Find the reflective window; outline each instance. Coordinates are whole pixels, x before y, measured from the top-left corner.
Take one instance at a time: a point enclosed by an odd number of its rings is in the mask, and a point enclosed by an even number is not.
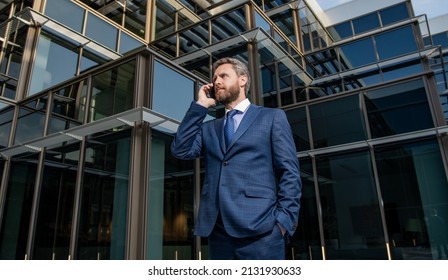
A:
[[[92,96],[91,105],[91,114],[90,118],[92,121],[101,119],[133,108],[134,98],[135,76],[135,60],[132,60],[124,64],[118,66],[112,69],[96,75],[92,77],[92,83],[91,92]]]
[[[154,83],[153,92],[152,109],[157,112],[177,120],[181,121],[195,96],[195,86],[194,81],[180,74],[159,62],[155,60],[154,67]]]
[[[367,69],[369,70],[360,71],[355,74],[347,76],[344,77],[344,88],[346,91],[360,88],[365,87],[376,84],[382,82],[382,77],[381,77],[379,69]]]
[[[150,150],[150,176],[148,200],[147,254],[146,259],[190,260],[195,258],[194,239],[193,233],[194,221],[194,184],[195,180],[194,175],[194,161],[187,161],[176,159],[171,155],[170,148],[173,137],[154,131],[153,131]]]
[[[44,13],[49,17],[62,24],[82,34],[83,29],[84,15],[84,9],[68,0],[46,0],[45,11]]]
[[[353,20],[353,25],[355,33],[356,34],[357,34],[369,31],[380,27],[380,23],[379,20],[378,15],[375,11],[375,13],[369,14]]]
[[[125,22],[124,27],[140,37],[143,38],[145,37],[145,31],[146,19],[149,18],[146,14],[147,6],[147,0],[127,0],[126,3]]]
[[[160,38],[175,31],[176,29],[175,23],[176,21],[175,16],[176,18],[176,9],[169,4],[169,1],[162,0],[158,0],[156,3],[156,13],[155,11],[156,16],[155,23],[156,23],[155,30],[155,39]]]
[[[14,144],[20,144],[33,139],[36,139],[44,135],[44,130],[46,114],[45,112],[47,100],[47,98],[41,98],[31,102],[20,107],[19,112],[19,116],[17,120],[17,128],[15,137]]]
[[[420,58],[407,61],[400,61],[402,62],[392,64],[382,68],[383,77],[384,81],[395,80],[393,79],[398,79],[423,72],[423,68],[421,59]]]
[[[398,84],[388,87],[370,91],[366,93],[365,99],[372,138],[387,136],[430,128],[434,126],[426,94],[426,91],[422,80],[415,80],[410,82]]]
[[[373,172],[370,154],[367,150],[355,153],[329,156],[319,156],[316,161],[319,186],[319,193],[322,211],[323,229],[325,241],[325,251],[327,259],[352,260],[360,259],[381,260],[387,259],[387,254],[378,198]]]
[[[242,32],[246,31],[246,16],[243,8],[241,8],[230,12],[224,15],[212,20],[212,43],[216,43],[224,40],[236,35],[238,35]]]
[[[209,45],[209,35],[208,22],[192,27],[185,31],[179,33],[179,56],[205,47]]]
[[[29,231],[33,197],[36,180],[36,173],[38,158],[37,154],[32,155],[27,154],[20,158],[12,158],[5,200],[3,206],[3,212],[0,236],[0,259],[7,260],[25,260],[27,242]]]
[[[329,33],[330,33],[335,41],[338,41],[353,36],[352,26],[351,25],[351,21],[347,21],[339,24],[332,27],[328,28]]]
[[[274,23],[283,33],[285,35],[289,38],[294,45],[296,45],[296,38],[294,30],[295,30],[294,25],[294,19],[292,15],[292,10],[288,9],[287,10],[277,13],[269,18],[271,18],[271,19]]]
[[[83,124],[84,120],[87,90],[87,80],[83,80],[81,81],[63,88],[54,92],[53,99],[52,114],[56,114],[66,118],[70,121],[73,121],[79,124]],[[70,128],[70,125],[66,126]],[[51,127],[51,120],[50,125]]]
[[[45,162],[43,170],[41,187],[40,191],[35,233],[33,254],[32,259],[40,259],[47,260],[51,259],[64,260],[68,260],[72,226],[73,212],[79,153],[79,142],[71,146],[64,146],[48,150],[45,155]]]
[[[319,260],[323,259],[320,238],[318,208],[316,201],[316,195],[314,183],[315,182],[313,174],[312,162],[308,159],[300,159],[300,170],[302,182],[302,190],[301,205],[299,215],[299,221],[296,232],[290,239],[290,243],[287,247],[291,247],[291,251],[286,249],[287,255],[287,259],[300,260]],[[290,252],[292,256],[288,256]]]
[[[380,60],[383,60],[401,55],[416,51],[418,50],[416,41],[413,33],[412,26],[406,26],[406,27],[383,33],[379,35],[375,36],[375,40]]]
[[[378,173],[384,205],[391,250],[395,259],[447,259],[448,252],[443,250],[443,246],[447,247],[447,233],[446,224],[448,217],[448,186],[438,141],[434,139],[429,141],[381,148],[376,149],[375,154]]]
[[[11,107],[10,108],[6,108],[0,111],[0,149],[4,148],[8,146],[12,123],[14,113],[14,109],[15,108]]]
[[[109,23],[92,14],[93,13],[88,13],[85,33],[87,37],[91,38],[97,42],[102,44],[112,50],[117,50],[117,42],[118,32],[117,28],[113,26]]]
[[[439,45],[443,47],[441,48],[448,48],[448,32],[443,32],[438,34],[432,35],[433,43],[435,45]]]
[[[402,3],[391,7],[390,7],[380,11],[380,15],[382,24],[384,26],[409,18],[409,14],[407,6],[405,2]]]
[[[310,106],[310,114],[313,140],[314,144],[314,149],[358,141],[366,139],[366,131],[364,123],[362,111],[361,112],[359,97],[355,95],[353,96],[336,99],[329,102],[318,103]]]
[[[36,58],[35,58],[32,76],[31,78],[30,95],[37,93],[49,87],[75,76],[78,62],[78,51],[74,47],[62,42],[55,38],[51,38],[45,34],[41,34],[38,41]],[[64,64],[64,68],[60,66]]]
[[[96,52],[89,51],[88,48],[83,48],[80,66],[79,72],[81,73],[90,69],[91,68],[106,62],[109,59],[106,59],[106,58],[96,54]]]
[[[128,191],[130,155],[130,129],[108,136],[89,139],[85,153],[85,167],[82,180],[82,194],[76,259],[90,260],[95,259],[105,260],[114,259],[124,259],[125,251]]]
[[[375,51],[373,47],[373,43],[371,38],[366,38],[352,43],[341,46],[339,53],[341,66],[343,67],[343,70],[352,69],[361,66],[373,63],[377,61]]]
[[[296,151],[303,151],[310,150],[310,143],[308,131],[308,127],[305,107],[289,110],[286,111],[287,117],[292,129],[294,141],[296,146]]]
[[[120,54],[123,54],[127,52],[135,49],[144,45],[143,43],[137,40],[126,33],[124,32],[120,32],[120,45],[119,50]]]

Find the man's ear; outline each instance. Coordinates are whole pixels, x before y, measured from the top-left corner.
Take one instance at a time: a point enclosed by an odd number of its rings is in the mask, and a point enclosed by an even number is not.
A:
[[[247,81],[247,76],[245,75],[241,75],[240,78],[240,87],[242,87],[246,85]]]

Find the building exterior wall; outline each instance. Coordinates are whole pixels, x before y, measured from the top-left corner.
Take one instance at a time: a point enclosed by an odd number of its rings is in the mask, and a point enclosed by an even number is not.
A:
[[[226,1],[212,5],[202,1],[129,1],[21,0],[0,3],[0,195],[0,259],[207,259],[207,240],[192,235],[202,182],[203,164],[202,160],[180,161],[171,155],[169,149],[176,128],[201,85],[211,80],[211,64],[220,57],[234,56],[248,63],[254,84],[249,95],[251,102],[264,106],[284,108],[291,125],[301,167],[303,194],[298,230],[287,245],[287,259],[448,259],[448,252],[441,250],[446,227],[435,221],[434,212],[448,219],[447,144],[447,33],[439,23],[435,34],[424,16],[414,17],[411,1],[356,1],[356,14],[341,12],[342,6],[324,13],[314,1]],[[219,118],[224,110],[220,105],[210,110],[208,119]]]

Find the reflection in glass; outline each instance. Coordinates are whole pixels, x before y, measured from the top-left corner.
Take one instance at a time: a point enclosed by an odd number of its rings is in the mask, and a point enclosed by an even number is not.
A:
[[[3,207],[3,212],[0,236],[0,259],[7,260],[24,260],[26,252],[27,240],[29,232],[30,221],[33,197],[36,179],[36,173],[38,158],[38,154],[31,155],[26,154],[21,158],[12,158],[5,200]]]
[[[176,9],[169,4],[169,1],[163,0],[157,0],[156,3],[156,17],[155,24],[156,22],[155,31],[155,39],[160,38],[173,32],[176,30],[175,21],[176,23]]]
[[[375,36],[375,41],[378,52],[379,58],[380,60],[384,60],[402,55],[413,52],[418,50],[416,40],[411,25],[409,25],[398,29],[383,33],[379,35]]]
[[[386,26],[393,23],[409,18],[409,14],[407,6],[405,2],[393,6],[380,11],[381,22],[383,26]]]
[[[84,80],[77,83],[70,85],[55,92],[53,96],[53,103],[51,116],[48,130],[48,134],[50,134],[64,130],[82,124],[84,120],[87,89],[87,80]]]
[[[38,41],[36,58],[34,62],[33,73],[31,78],[30,95],[37,93],[47,88],[65,80],[75,76],[78,62],[78,52],[75,47],[51,37],[46,34],[42,33]],[[64,68],[60,66],[64,64]]]
[[[305,107],[303,107],[285,111],[293,133],[293,136],[297,151],[305,151],[310,150],[310,143],[308,131],[308,127],[306,115],[306,110]]]
[[[159,62],[155,60],[154,67],[154,82],[152,106],[153,110],[164,115],[177,120],[182,120],[189,106],[194,99],[195,93],[194,81],[173,70]]]
[[[245,13],[244,8],[241,8],[230,12],[224,15],[212,20],[211,25],[212,23],[212,43],[216,43],[227,39],[233,36],[238,35],[246,30],[246,17]]]
[[[127,211],[130,153],[130,129],[124,131],[89,140],[85,153],[85,167],[82,180],[82,194],[76,259],[92,260],[97,259],[104,260],[115,259],[124,259],[125,255],[126,219]]]
[[[92,77],[92,87],[91,114],[90,119],[93,121],[101,119],[133,108],[134,102],[135,66],[135,60],[132,60],[124,64],[118,66],[112,69],[96,75]]]
[[[340,53],[339,51],[341,65],[343,68],[343,70],[347,70],[355,68],[361,66],[370,64],[376,62],[376,55],[373,46],[372,38],[367,38],[348,44],[344,45],[340,47]]]
[[[389,237],[392,251],[398,259],[448,259],[447,252],[442,252],[440,246],[442,241],[446,242],[446,227],[434,218],[435,214],[447,221],[448,215],[448,186],[438,143],[436,139],[428,141],[401,145],[397,144],[390,147],[378,148],[375,153],[378,172],[384,204]],[[444,238],[440,240],[441,234]]]
[[[79,153],[79,142],[71,146],[65,146],[49,150],[45,153],[45,161],[39,198],[40,198],[35,232],[34,247],[32,259],[38,259],[47,260],[51,259],[68,260],[71,234],[76,181]]]
[[[313,136],[314,148],[321,148],[336,145],[359,141],[366,139],[366,131],[360,106],[358,95],[346,97],[334,100],[330,102],[324,102],[309,106],[310,112],[311,124]]]
[[[410,82],[398,84],[384,88],[367,92],[365,100],[371,132],[372,138],[387,136],[430,128],[434,126],[426,94],[426,91],[422,80],[415,80]]]
[[[36,103],[32,102],[36,109],[25,106],[22,106],[19,111],[19,116],[17,120],[17,129],[14,142],[16,144],[20,144],[27,141],[41,137],[44,135],[45,117],[45,105],[47,101],[46,98],[36,99]]]
[[[126,1],[125,24],[124,26],[135,34],[142,38],[146,37],[145,36],[145,31],[146,19],[149,18],[146,14],[147,6],[147,0],[130,0]]]
[[[14,111],[14,107],[10,107],[0,111],[0,149],[7,147],[9,143],[10,132],[11,130]]]
[[[82,33],[83,24],[84,20],[84,13],[85,13],[84,9],[68,0],[46,0],[45,11],[44,13],[49,17],[62,24],[80,33]]]
[[[194,205],[193,201],[194,195],[194,161],[187,161],[176,159],[171,155],[170,148],[173,137],[154,131],[153,132],[151,144],[150,173],[148,212],[147,259],[182,260],[187,260],[194,259],[194,238],[193,234],[194,216]]]
[[[287,254],[287,259],[310,260],[321,260],[323,257],[321,247],[319,227],[319,222],[316,200],[312,163],[310,159],[300,159],[300,170],[302,181],[302,189],[301,206],[299,216],[299,221],[296,232],[290,239],[291,243],[287,246],[293,250],[286,250]],[[290,252],[295,255],[288,256]]]
[[[97,42],[102,44],[112,50],[117,50],[117,41],[118,31],[116,27],[115,27],[91,13],[88,13],[87,21],[86,26],[86,36],[93,39]]]
[[[380,27],[380,25],[378,15],[375,11],[374,13],[363,16],[359,18],[353,20],[353,25],[355,33],[356,34],[357,34],[369,31]]]
[[[334,259],[351,260],[359,259],[366,260],[372,259],[377,260],[387,259],[387,254],[383,228],[380,213],[380,208],[372,168],[370,154],[367,150],[354,153],[321,157],[317,157],[317,172],[322,213],[326,257],[330,260]]]

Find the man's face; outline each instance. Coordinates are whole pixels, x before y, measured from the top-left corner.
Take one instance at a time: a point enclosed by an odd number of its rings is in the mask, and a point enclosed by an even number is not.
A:
[[[219,102],[225,105],[233,102],[239,98],[242,93],[244,96],[244,91],[240,88],[241,79],[234,70],[231,64],[223,64],[216,69],[214,75],[213,80],[215,91],[215,99]]]

